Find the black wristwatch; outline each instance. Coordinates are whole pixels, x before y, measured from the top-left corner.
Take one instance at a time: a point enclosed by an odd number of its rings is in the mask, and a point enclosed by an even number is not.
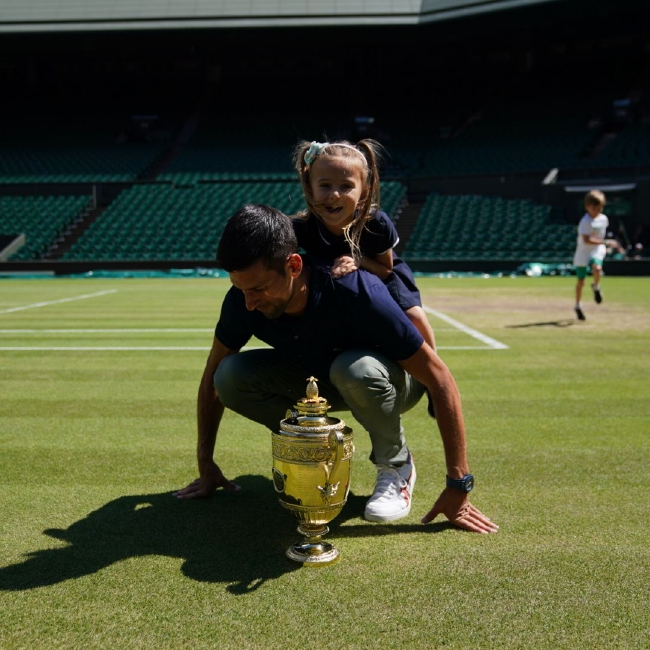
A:
[[[456,489],[466,493],[469,493],[474,487],[475,481],[474,476],[470,474],[466,474],[463,478],[459,479],[452,479],[447,476],[446,479],[446,486],[450,488]]]

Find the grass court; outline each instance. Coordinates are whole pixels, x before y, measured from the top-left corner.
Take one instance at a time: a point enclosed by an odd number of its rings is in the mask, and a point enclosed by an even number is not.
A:
[[[317,648],[576,649],[649,648],[650,502],[650,407],[648,346],[650,342],[650,278],[605,277],[603,305],[596,306],[585,291],[586,323],[574,320],[572,277],[418,279],[442,356],[456,378],[463,400],[471,468],[478,482],[471,500],[502,527],[497,535],[474,535],[453,528],[440,518],[426,527],[419,523],[443,487],[445,471],[439,434],[423,403],[405,416],[406,433],[419,473],[409,518],[387,525],[365,522],[362,511],[375,482],[367,435],[348,413],[337,413],[356,431],[351,494],[328,537],[342,551],[339,564],[321,569],[299,568],[283,555],[297,537],[295,520],[279,506],[271,481],[271,446],[269,432],[231,413],[225,414],[217,445],[217,459],[225,474],[245,488],[238,494],[219,493],[210,500],[177,501],[171,493],[195,479],[195,396],[228,280],[212,278],[2,279],[0,287],[0,646],[5,650],[24,648],[232,649]]]

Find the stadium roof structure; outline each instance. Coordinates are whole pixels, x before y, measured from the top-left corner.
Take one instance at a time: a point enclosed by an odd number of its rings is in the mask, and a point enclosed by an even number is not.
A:
[[[49,32],[229,28],[350,26],[377,25],[414,25],[560,1],[556,0],[338,0],[327,2],[320,0],[173,0],[49,0],[0,0],[0,32],[28,33]]]

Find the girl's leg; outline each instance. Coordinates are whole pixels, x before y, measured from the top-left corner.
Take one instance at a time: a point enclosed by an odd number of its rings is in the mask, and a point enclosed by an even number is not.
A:
[[[436,350],[434,333],[426,314],[423,308],[419,306],[413,306],[406,310],[405,313],[409,319],[418,330],[425,340],[434,351]]]

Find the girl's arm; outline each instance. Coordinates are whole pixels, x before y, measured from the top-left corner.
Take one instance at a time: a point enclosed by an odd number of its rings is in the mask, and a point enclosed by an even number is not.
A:
[[[389,277],[392,272],[393,266],[393,256],[392,249],[391,249],[373,258],[363,256],[360,261],[361,263],[361,267],[377,276],[381,279],[384,280]]]

